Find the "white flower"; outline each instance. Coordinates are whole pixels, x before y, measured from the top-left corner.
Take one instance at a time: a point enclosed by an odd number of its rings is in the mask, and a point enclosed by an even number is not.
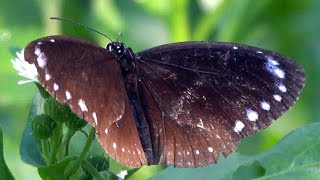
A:
[[[11,61],[13,66],[16,70],[20,76],[27,78],[29,80],[22,80],[17,83],[19,84],[24,84],[30,82],[38,82],[37,75],[38,77],[38,73],[36,68],[34,64],[29,64],[29,63],[25,61],[24,56],[24,49],[22,49],[21,52],[17,52],[16,55],[16,57],[12,60]]]
[[[122,170],[124,171],[121,171],[117,174],[116,174],[119,178],[120,179],[125,179],[125,176],[129,174],[128,173],[127,170]]]

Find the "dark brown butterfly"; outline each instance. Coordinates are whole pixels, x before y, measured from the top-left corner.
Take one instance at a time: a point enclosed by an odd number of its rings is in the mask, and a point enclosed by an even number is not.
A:
[[[120,42],[112,42],[104,49],[94,44],[77,38],[66,36],[48,36],[32,42],[25,48],[25,57],[26,61],[36,66],[38,73],[38,79],[45,89],[60,102],[69,104],[73,112],[84,118],[96,128],[98,138],[102,146],[111,157],[123,164],[135,167],[160,163],[180,167],[199,167],[209,165],[217,162],[221,154],[227,156],[235,150],[241,139],[269,126],[271,122],[278,118],[291,107],[298,97],[304,85],[305,78],[303,70],[291,60],[274,52],[244,45],[228,43],[204,42],[189,42],[169,44],[149,49],[136,54]]]

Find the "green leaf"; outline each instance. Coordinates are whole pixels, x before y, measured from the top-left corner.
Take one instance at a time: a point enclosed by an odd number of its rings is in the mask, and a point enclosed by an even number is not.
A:
[[[244,156],[237,153],[234,153],[226,159],[222,159],[218,164],[202,168],[192,169],[181,169],[170,167],[156,175],[151,179],[165,179],[171,177],[175,177],[175,179],[231,179],[234,177],[238,177],[246,171],[246,177],[242,176],[243,179],[249,178],[263,176],[257,179],[281,179],[285,178],[290,179],[317,179],[320,175],[320,144],[318,143],[320,140],[320,123],[314,123],[296,130],[289,134],[270,150],[266,152],[253,156]],[[253,175],[248,177],[249,174]]]
[[[153,177],[150,179],[167,179],[173,176],[176,180],[181,179],[213,179],[211,178],[218,179],[232,179],[232,176],[235,171],[242,165],[246,165],[249,158],[249,157],[241,155],[237,153],[233,153],[232,155],[227,158],[229,159],[224,159],[222,155],[220,158],[221,159],[218,164],[205,167],[201,168],[175,168],[172,166],[169,167]]]
[[[33,166],[37,167],[46,165],[46,164],[41,154],[40,148],[39,144],[33,135],[30,123],[31,120],[35,115],[40,114],[43,112],[43,106],[44,102],[39,93],[37,92],[35,96],[28,116],[28,120],[26,125],[20,145],[20,154],[22,161]]]
[[[142,177],[146,179],[155,175],[160,172],[166,168],[166,166],[157,165],[154,165],[150,166],[144,166],[140,168],[136,168],[128,170],[128,175],[125,177],[128,178],[130,180],[138,180],[142,178]]]
[[[3,147],[3,134],[1,126],[0,129],[0,173],[1,171],[0,175],[0,179],[7,180],[15,179],[9,169],[6,163],[4,158]]]
[[[261,177],[265,174],[265,170],[258,161],[254,161],[253,163],[248,166],[243,166],[239,167],[235,173],[234,174],[232,179],[235,180],[250,179],[254,179],[260,177]]]
[[[47,166],[48,167],[40,167],[38,168],[38,172],[41,178],[46,180],[50,180],[55,179],[63,180],[65,179],[64,174],[64,172],[67,166],[71,161],[76,160],[76,158],[74,157],[68,157],[63,160],[55,164]]]

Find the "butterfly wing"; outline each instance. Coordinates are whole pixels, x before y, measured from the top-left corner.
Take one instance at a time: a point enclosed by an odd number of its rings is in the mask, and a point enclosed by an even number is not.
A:
[[[85,119],[96,128],[98,138],[102,146],[111,157],[124,164],[130,166],[141,166],[147,163],[142,148],[125,88],[120,68],[116,59],[106,50],[94,44],[75,38],[63,36],[49,36],[32,42],[25,48],[25,59],[30,63],[35,65],[37,69],[39,81],[46,90],[61,103],[68,103],[73,111],[80,117]]]
[[[189,42],[165,45],[157,47],[138,53],[138,64],[140,75],[140,85],[141,97],[150,126],[152,134],[154,153],[158,161],[167,164],[173,164],[179,167],[196,167],[203,166],[217,162],[222,153],[226,156],[235,150],[241,138],[252,134],[261,129],[268,127],[272,121],[279,117],[292,106],[303,88],[305,79],[303,70],[291,60],[271,51],[256,48],[242,45],[227,43],[199,42]]]

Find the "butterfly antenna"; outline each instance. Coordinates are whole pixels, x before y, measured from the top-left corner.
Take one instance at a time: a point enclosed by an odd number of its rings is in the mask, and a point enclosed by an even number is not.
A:
[[[119,42],[119,37],[123,37],[123,35],[120,31],[117,38],[117,42]]]
[[[57,20],[66,21],[73,24],[80,26],[92,31],[97,33],[107,38],[112,42],[114,41],[111,39],[111,38],[104,34],[96,30],[82,24],[78,22],[74,21],[70,19],[57,17],[50,17],[51,20]],[[117,40],[118,42],[118,37]]]

